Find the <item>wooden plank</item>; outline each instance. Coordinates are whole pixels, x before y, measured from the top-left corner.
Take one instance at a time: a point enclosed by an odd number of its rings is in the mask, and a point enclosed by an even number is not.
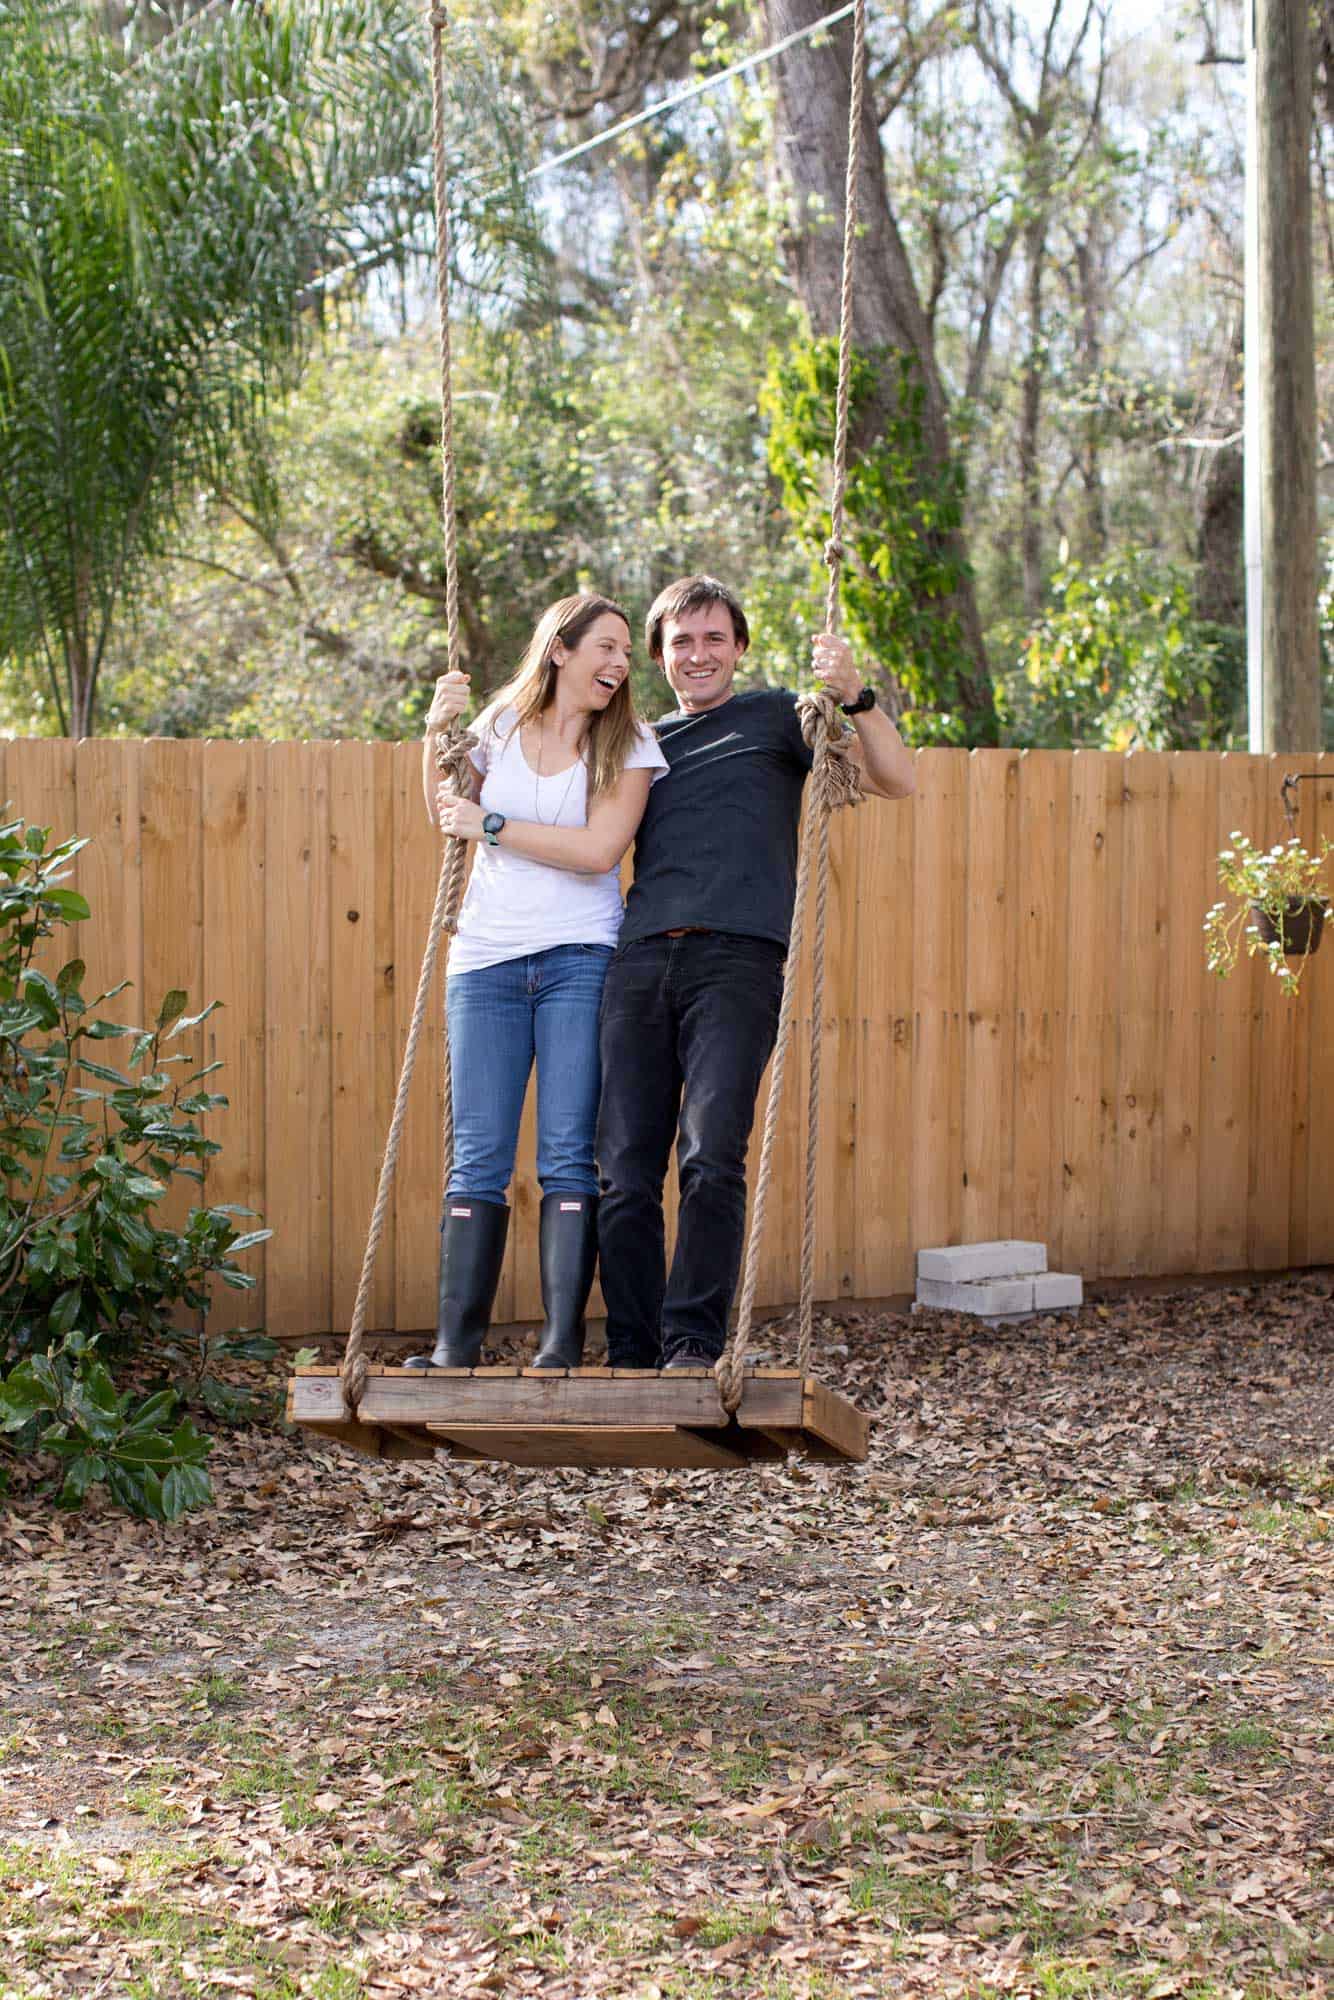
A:
[[[311,767],[305,744],[271,743],[264,752],[265,813],[264,817],[265,1055],[264,1093],[265,1221],[274,1233],[266,1259],[266,1324],[274,1334],[309,1330],[312,1324],[327,1328],[330,1320],[313,1309],[323,1290],[311,1266],[312,1067],[310,1057],[313,873],[310,797]]]
[[[205,1056],[225,1065],[210,1084],[228,1098],[228,1108],[210,1123],[210,1133],[223,1147],[207,1167],[207,1196],[210,1204],[232,1204],[258,1212],[256,1220],[237,1219],[240,1230],[263,1226],[265,1194],[264,1115],[265,982],[263,953],[243,947],[264,897],[263,750],[253,744],[222,742],[208,745],[202,768],[203,987],[207,997],[222,1004],[205,1025]],[[253,1291],[235,1291],[221,1284],[214,1287],[211,1325],[218,1330],[265,1324],[265,1245],[238,1260],[261,1281]]]
[[[378,1371],[371,1374],[360,1406],[363,1421],[416,1424],[430,1422],[495,1424],[514,1429],[549,1424],[663,1424],[718,1428],[726,1422],[715,1380],[670,1374],[621,1380],[575,1375],[546,1377],[501,1373],[447,1374],[442,1371]],[[801,1378],[747,1378],[739,1420],[743,1426],[799,1428],[802,1420]],[[342,1415],[342,1390],[337,1375],[300,1372],[293,1379],[294,1421],[327,1420]]]
[[[964,1011],[965,1096],[964,1100],[962,1230],[966,1243],[1011,1236],[1014,1146],[1015,973],[1019,883],[1017,860],[1020,758],[1016,751],[976,751],[969,758]]]
[[[1294,1233],[1294,1259],[1309,1266],[1334,1262],[1334,1118],[1329,1107],[1334,1106],[1334,936],[1327,925],[1319,954],[1307,968],[1303,980],[1308,1027],[1306,1182],[1301,1202],[1299,1232]],[[1319,782],[1302,785],[1302,793],[1310,795],[1313,841],[1334,836],[1334,754],[1306,760],[1305,768],[1321,772]]]
[[[858,1026],[857,1117],[854,1199],[857,1215],[855,1292],[858,1297],[880,1297],[915,1285],[915,1249],[911,1227],[912,1100],[914,1059],[913,908],[915,818],[912,803],[872,802],[853,817],[861,845],[853,1014]]]
[[[914,869],[915,1068],[913,1110],[912,1234],[916,1247],[956,1243],[962,1232],[963,1152],[963,1063],[962,1030],[965,910],[958,877],[959,858],[966,853],[968,752],[950,749],[933,751],[919,758]]]
[[[814,1298],[828,1301],[851,1298],[855,1293],[855,1244],[859,1217],[856,1200],[857,1044],[853,1013],[860,858],[854,811],[844,809],[831,816],[823,1000],[818,1030],[820,1093],[816,1131],[816,1170]],[[885,810],[878,802],[869,810]]]
[[[394,916],[398,861],[394,845],[394,775],[398,746],[390,742],[372,745],[375,862],[373,998],[375,1108],[366,1132],[377,1178],[393,1105],[401,1054],[397,1036],[394,979]],[[370,1323],[387,1329],[395,1326],[397,1238],[392,1201],[377,1254]],[[364,1249],[373,1198],[358,1229],[359,1249]],[[438,1265],[438,1214],[437,1235],[430,1252]],[[436,1314],[432,1311],[426,1324],[434,1327]]]
[[[309,872],[308,876],[309,1012],[306,1026],[307,1184],[309,1201],[307,1315],[320,1325],[332,1325],[332,1143],[331,838],[330,804],[332,744],[305,744],[310,790]]]
[[[1104,1269],[1101,1237],[1106,1167],[1113,1155],[1115,1079],[1119,1036],[1118,997],[1121,874],[1122,760],[1111,752],[1077,751],[1071,761],[1066,1040],[1060,1215],[1060,1260],[1067,1268],[1091,1277]]]
[[[74,746],[67,738],[27,739],[10,745],[7,760],[8,795],[12,814],[21,816],[31,825],[50,829],[50,848],[73,836],[78,829]],[[32,963],[51,977],[65,964],[83,953],[76,928],[60,925],[53,936],[38,947]],[[82,890],[79,856],[65,866],[61,886]]]
[[[416,1437],[397,1431],[352,1421],[315,1423],[303,1422],[302,1428],[347,1446],[363,1455],[395,1461],[416,1461],[433,1459],[436,1454],[436,1445],[426,1436]]]
[[[154,1021],[169,990],[185,991],[190,1014],[204,1006],[202,836],[200,805],[203,743],[154,739],[144,744],[141,780],[141,839],[143,942],[142,1017],[146,1026]],[[157,1210],[161,1223],[183,1228],[190,1210],[205,1198],[197,1183],[179,1178]],[[166,1055],[188,1054],[196,1063],[205,1056],[205,1031],[197,1029],[164,1045]]]
[[[1026,751],[1020,763],[1018,820],[1014,843],[1017,853],[1019,930],[1016,947],[1013,1199],[1007,1235],[1048,1243],[1059,1263],[1061,1207],[1060,1119],[1064,1102],[1065,1034],[1070,846],[1070,758],[1050,751]]]
[[[376,911],[379,865],[387,858],[377,851],[374,745],[346,742],[334,746],[329,772],[331,1030],[331,1325],[350,1326],[377,1183],[383,1143],[382,1106],[377,1098],[376,1029]],[[372,1299],[370,1324],[382,1326],[389,1301],[378,1288]],[[376,1277],[380,1288],[384,1283],[377,1254]]]
[[[1207,753],[1174,753],[1168,764],[1168,823],[1165,868],[1168,896],[1166,1018],[1164,1042],[1162,1227],[1160,1241],[1162,1270],[1189,1274],[1199,1269],[1200,1128],[1204,1024],[1210,998],[1202,928],[1204,914],[1214,899],[1215,861],[1214,832],[1217,814],[1217,759]]]
[[[416,1328],[435,1324],[438,1274],[438,1237],[442,1190],[442,1079],[444,976],[440,966],[429,997],[404,1126],[394,1186],[395,1237],[396,1241],[394,1327]],[[441,841],[426,815],[421,792],[419,744],[395,745],[393,789],[395,865],[393,981],[397,1059],[401,1064],[426,946],[441,860]]]
[[[1266,975],[1258,963],[1247,961],[1244,952],[1235,973],[1225,981],[1212,980],[1204,1037],[1201,1090],[1200,1269],[1223,1272],[1244,1267],[1248,1252],[1249,1144],[1251,1115],[1250,1084],[1253,1027],[1259,1016],[1258,978]],[[1257,837],[1261,824],[1264,760],[1230,752],[1219,760],[1215,852],[1229,845],[1234,831]]]
[[[1296,1030],[1304,1015],[1303,1002],[1286,995],[1264,960],[1257,960],[1260,976],[1252,1055],[1247,1264],[1258,1271],[1285,1268],[1289,1262],[1292,1197],[1292,1144],[1295,1115]],[[1257,803],[1257,839],[1268,848],[1290,837],[1279,792],[1284,771],[1305,763],[1288,753],[1259,759],[1261,795]]]
[[[807,1378],[804,1384],[802,1403],[802,1428],[834,1448],[841,1457],[861,1462],[866,1459],[869,1447],[870,1421],[863,1412],[816,1378]]]
[[[483,1457],[522,1466],[643,1467],[670,1469],[730,1469],[746,1465],[746,1456],[694,1430],[670,1426],[535,1426],[511,1430],[502,1426],[430,1424],[430,1433]]]
[[[1166,959],[1167,890],[1165,865],[1167,814],[1166,775],[1162,760],[1151,753],[1133,753],[1125,759],[1121,951],[1120,1042],[1117,1080],[1116,1156],[1105,1242],[1111,1243],[1108,1270],[1117,1275],[1140,1275],[1161,1270],[1163,1150],[1163,1065]]]
[[[91,842],[79,858],[79,887],[91,905],[91,919],[71,932],[87,969],[82,991],[90,1004],[125,980],[132,989],[100,1011],[118,1021],[137,1022],[142,1008],[142,878],[140,852],[140,768],[143,748],[135,743],[111,739],[87,739],[75,748],[76,831]],[[121,1043],[119,1054],[128,1053],[128,1044]]]

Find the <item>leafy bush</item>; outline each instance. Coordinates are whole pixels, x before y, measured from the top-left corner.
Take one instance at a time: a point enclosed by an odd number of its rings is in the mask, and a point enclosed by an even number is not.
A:
[[[965,575],[952,538],[963,522],[964,476],[958,461],[933,469],[925,452],[921,414],[925,391],[916,363],[906,354],[878,358],[854,351],[850,373],[850,427],[858,442],[848,465],[840,596],[849,634],[870,661],[892,675],[908,701],[897,721],[909,743],[972,742],[980,729],[984,740],[993,740],[991,714],[971,709],[961,690],[974,669],[950,601]],[[771,363],[760,406],[768,422],[768,460],[803,544],[816,553],[820,577],[830,520],[827,490],[834,437],[838,359],[836,339],[801,342]],[[896,364],[895,409],[878,437],[861,441],[858,428],[887,362]]]
[[[1008,636],[1019,658],[998,686],[998,706],[1007,740],[1043,746],[1164,749],[1229,747],[1235,729],[1244,675],[1244,635],[1194,616],[1189,573],[1149,550],[1125,551],[1090,569],[1067,562],[1052,579],[1050,605],[1025,634]]]
[[[168,993],[151,1028],[136,1030],[94,1012],[124,988],[83,1000],[84,962],[72,958],[52,978],[34,963],[41,946],[61,926],[89,916],[87,901],[67,886],[64,866],[85,842],[50,843],[49,831],[16,820],[0,828],[0,1442],[12,1455],[52,1454],[63,1467],[60,1503],[77,1506],[96,1482],[134,1512],[165,1520],[210,1496],[204,1461],[210,1447],[181,1406],[193,1396],[222,1416],[240,1413],[238,1393],[213,1377],[212,1364],[231,1353],[272,1353],[272,1343],[199,1339],[191,1379],[183,1379],[182,1316],[204,1321],[212,1276],[241,1289],[255,1281],[232,1260],[269,1232],[239,1233],[236,1208],[195,1208],[179,1231],[156,1221],[154,1213],[176,1176],[203,1183],[202,1162],[219,1150],[198,1121],[227,1101],[204,1086],[216,1063],[197,1068],[177,1042],[214,1010],[187,1016],[183,992]],[[144,1396],[116,1387],[109,1366],[131,1360],[170,1367],[179,1379]],[[103,1045],[129,1039],[123,1070],[106,1062]]]

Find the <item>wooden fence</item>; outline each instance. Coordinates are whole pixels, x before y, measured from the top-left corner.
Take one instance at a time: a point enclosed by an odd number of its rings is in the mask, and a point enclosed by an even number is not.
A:
[[[1046,1240],[1053,1265],[1089,1276],[1264,1269],[1334,1261],[1334,949],[1311,963],[1298,1001],[1287,1001],[1257,961],[1223,984],[1205,971],[1201,925],[1215,894],[1214,856],[1234,827],[1271,843],[1284,835],[1278,779],[1299,760],[1229,755],[939,751],[918,753],[916,799],[844,813],[835,829],[823,1065],[818,1296],[871,1298],[910,1289],[918,1246],[1008,1235]],[[277,1333],[346,1328],[433,893],[438,851],[421,803],[416,745],[17,741],[1,745],[3,795],[29,820],[91,837],[75,877],[94,908],[75,948],[88,961],[88,993],[127,977],[137,990],[110,1011],[137,1020],[173,985],[224,1004],[201,1031],[231,1105],[213,1124],[224,1149],[208,1173],[208,1198],[248,1205],[273,1229],[259,1295],[223,1295],[220,1323],[263,1321]],[[439,1005],[424,1043],[370,1324],[414,1330],[433,1323],[439,1172]],[[763,1302],[796,1294],[805,1056],[793,1067],[762,1269]],[[539,1313],[531,1102],[514,1197],[516,1216],[496,1316],[519,1320]],[[1300,832],[1334,831],[1334,756],[1301,791]]]

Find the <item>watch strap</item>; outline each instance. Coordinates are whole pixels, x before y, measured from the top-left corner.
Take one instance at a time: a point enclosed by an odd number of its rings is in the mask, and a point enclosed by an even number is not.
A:
[[[859,694],[852,702],[840,704],[843,713],[849,715],[867,712],[876,705],[875,690],[868,684],[863,686]]]

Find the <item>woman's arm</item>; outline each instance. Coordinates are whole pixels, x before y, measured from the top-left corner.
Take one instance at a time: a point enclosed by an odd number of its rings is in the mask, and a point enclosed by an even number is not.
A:
[[[648,798],[652,772],[644,767],[625,770],[611,791],[596,796],[589,808],[587,826],[580,828],[561,827],[507,818],[496,842],[501,849],[555,867],[578,873],[603,874],[617,866],[634,838]],[[481,839],[483,813],[478,803],[453,799],[442,785],[438,794],[441,830],[467,840]]]

